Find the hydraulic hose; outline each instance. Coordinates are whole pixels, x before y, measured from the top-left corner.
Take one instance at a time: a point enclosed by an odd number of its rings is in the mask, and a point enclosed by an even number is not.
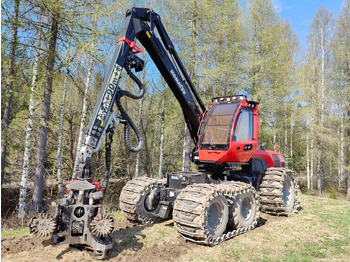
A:
[[[139,94],[134,94],[128,91],[124,90],[120,88],[116,98],[116,103],[119,110],[121,114],[125,121],[124,132],[124,140],[127,148],[132,152],[137,152],[141,150],[143,143],[143,137],[141,132],[127,113],[123,107],[120,100],[122,96],[126,96],[135,99],[139,99],[143,97],[145,92],[145,90],[144,86],[140,80],[135,76],[131,70],[129,62],[128,64],[127,62],[125,67],[128,74],[132,79],[138,86],[140,90]],[[130,127],[135,132],[138,142],[136,146],[133,146],[130,141]]]
[[[113,139],[114,129],[114,125],[111,129],[110,127],[108,131],[108,136],[106,136],[105,151],[105,163],[104,180],[102,181],[102,185],[101,185],[103,196],[105,196],[105,193],[108,186],[110,174],[111,162],[111,147]]]
[[[131,70],[129,62],[128,64],[127,62],[125,67],[126,71],[131,78],[138,86],[140,90],[141,91],[137,94],[134,94],[128,91],[120,89],[122,96],[127,96],[133,99],[139,99],[143,97],[145,92],[145,89],[143,84],[142,83]]]

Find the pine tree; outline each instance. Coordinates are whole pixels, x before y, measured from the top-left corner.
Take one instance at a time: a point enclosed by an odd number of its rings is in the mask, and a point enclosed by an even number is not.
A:
[[[16,50],[18,42],[19,13],[20,0],[14,0],[14,13],[13,17],[10,47],[9,60],[8,73],[5,93],[6,101],[5,103],[4,114],[2,118],[2,128],[1,134],[2,132],[1,147],[1,186],[3,185],[5,172],[6,161],[6,157],[8,138],[8,130],[11,119],[11,109],[13,86],[16,76],[15,66],[16,60]]]
[[[56,48],[58,33],[58,21],[59,17],[58,12],[55,12],[51,14],[52,16],[52,22],[49,40],[48,46],[49,44],[48,52],[46,68],[45,83],[44,92],[42,100],[43,106],[41,112],[41,122],[39,130],[38,141],[38,145],[36,161],[35,181],[34,185],[33,198],[33,209],[40,212],[42,211],[42,205],[43,191],[45,172],[46,152],[47,138],[48,128],[47,126],[50,114],[50,106],[53,80],[54,76],[54,66],[56,58]]]

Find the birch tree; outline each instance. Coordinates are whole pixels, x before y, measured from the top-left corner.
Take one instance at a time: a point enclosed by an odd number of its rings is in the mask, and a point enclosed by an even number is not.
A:
[[[163,173],[164,155],[164,135],[165,117],[165,95],[164,97],[165,92],[163,91],[161,106],[161,110],[160,129],[160,141],[159,164],[158,177],[159,179],[163,178]],[[165,91],[165,86],[164,89]]]
[[[35,50],[31,88],[29,103],[29,113],[27,122],[25,142],[25,147],[23,161],[23,166],[21,183],[19,200],[19,204],[18,217],[21,218],[24,216],[25,212],[27,191],[27,185],[29,174],[29,170],[31,155],[32,140],[34,123],[35,103],[36,90],[37,86],[38,74],[38,65],[40,56],[41,42],[41,33],[42,35],[41,26],[37,31],[37,42]],[[43,16],[41,16],[40,22],[43,23]]]
[[[136,155],[135,172],[135,177],[138,177],[140,172],[140,163],[141,153],[139,150]],[[142,122],[143,106],[143,99],[141,99],[139,103],[139,114],[138,125],[139,127],[142,126]]]
[[[334,64],[334,68],[336,71],[336,75],[338,90],[338,104],[340,104],[340,134],[339,139],[340,145],[338,157],[339,159],[339,187],[346,179],[347,194],[347,198],[350,199],[350,123],[350,50],[350,0],[347,0],[343,5],[339,15],[336,20],[335,25],[333,44]]]
[[[75,159],[73,175],[73,179],[75,179],[76,178],[79,164],[79,154],[82,144],[84,137],[84,131],[86,123],[87,114],[88,96],[90,92],[90,81],[92,73],[93,67],[93,62],[92,57],[93,56],[89,55],[88,62],[88,70],[86,79],[84,95],[83,100],[83,104],[81,120],[79,132],[79,136],[77,146],[77,151]]]
[[[309,150],[310,152],[309,147],[309,133],[307,133],[306,144],[306,156],[307,160],[306,158],[307,166],[306,164],[307,180],[307,188],[309,191],[311,187],[310,182],[310,155]]]
[[[138,126],[140,127],[142,126],[143,114],[143,105],[144,99],[142,98],[139,103],[139,107],[138,114],[139,117],[138,122]],[[139,150],[136,155],[135,172],[135,177],[138,177],[140,172],[140,163],[141,153]],[[146,82],[146,57],[145,52],[142,58],[144,62],[145,62],[143,71],[142,72],[141,81],[144,85]]]
[[[329,47],[331,34],[332,14],[328,9],[321,7],[317,12],[314,18],[311,26],[311,30],[309,38],[309,43],[311,40],[311,47],[308,52],[312,52],[314,74],[317,75],[317,79],[314,84],[314,94],[313,105],[315,109],[315,127],[317,130],[315,134],[316,152],[317,191],[319,196],[322,194],[324,186],[324,169],[323,164],[324,138],[323,134],[325,133],[324,127],[325,111],[325,103],[326,105],[325,95],[327,82],[327,71],[329,67],[330,54],[329,53]]]
[[[57,157],[57,172],[58,186],[60,198],[64,198],[64,191],[62,173],[62,150],[63,130],[64,114],[65,108],[67,89],[69,73],[69,62],[66,66],[66,70],[65,70],[63,87],[62,98],[60,108],[59,124],[58,135]]]

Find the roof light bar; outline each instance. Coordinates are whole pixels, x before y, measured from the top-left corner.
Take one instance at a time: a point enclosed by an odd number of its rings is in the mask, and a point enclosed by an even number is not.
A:
[[[212,99],[212,102],[215,103],[221,103],[234,102],[238,101],[247,100],[247,97],[244,95],[234,95],[232,96],[216,97]]]

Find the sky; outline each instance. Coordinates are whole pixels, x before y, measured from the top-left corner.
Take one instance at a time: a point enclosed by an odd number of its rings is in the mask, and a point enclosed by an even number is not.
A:
[[[335,14],[339,14],[342,4],[347,0],[274,0],[274,2],[278,12],[282,17],[284,19],[290,22],[293,30],[298,34],[301,48],[303,52],[306,52],[307,46],[307,37],[309,30],[311,24],[314,16],[319,8],[323,6],[331,10]]]

